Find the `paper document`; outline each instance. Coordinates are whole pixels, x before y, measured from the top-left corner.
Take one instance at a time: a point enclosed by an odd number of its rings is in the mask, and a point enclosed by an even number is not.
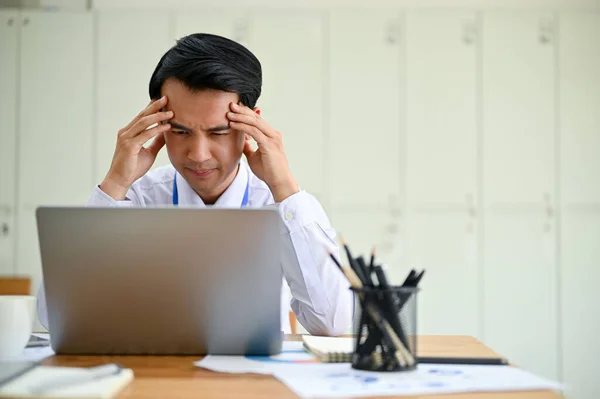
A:
[[[42,346],[44,347],[39,347],[25,348],[23,352],[19,356],[4,357],[0,357],[1,362],[2,361],[40,361],[45,358],[54,355],[55,353],[50,346]]]
[[[507,366],[443,365],[420,364],[416,370],[408,372],[369,372],[352,369],[350,363],[320,363],[317,358],[304,350],[302,342],[285,342],[281,354],[273,356],[215,356],[209,355],[194,364],[218,372],[272,374],[302,398],[321,397],[325,398],[397,395],[401,396],[473,392],[493,392],[527,390],[562,390],[562,385],[516,368]]]
[[[538,377],[528,372],[508,366],[483,366],[419,365],[417,370],[406,372],[369,372],[352,369],[350,364],[332,363],[330,364],[317,364],[310,367],[290,369],[284,368],[277,370],[274,375],[298,395],[305,398],[320,397],[324,398],[396,395],[402,396],[476,392],[492,392],[530,390],[560,390],[563,386],[552,381]]]
[[[108,376],[95,380],[86,378],[89,372],[86,368],[43,366],[38,366],[23,375],[9,382],[0,388],[0,398],[42,398],[63,399],[67,398],[96,399],[106,399],[114,397],[132,381],[134,372],[130,369],[122,369],[119,374]],[[46,383],[66,379],[72,380],[72,384],[56,388],[40,394],[34,393],[36,389]]]
[[[194,363],[196,366],[219,372],[232,373],[246,373],[273,374],[275,370],[289,365],[318,364],[318,359],[304,349],[302,342],[289,342],[285,341],[283,345],[281,354],[271,356],[231,356],[209,355]]]

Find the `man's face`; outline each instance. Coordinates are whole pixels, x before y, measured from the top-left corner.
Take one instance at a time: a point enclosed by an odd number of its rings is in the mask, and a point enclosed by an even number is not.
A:
[[[209,89],[196,92],[192,92],[179,81],[171,78],[164,81],[161,94],[167,96],[168,102],[165,110],[173,111],[174,117],[167,122],[171,124],[171,130],[165,133],[165,141],[170,161],[177,171],[185,178],[188,183],[202,198],[206,202],[213,203],[233,181],[243,149],[245,140],[243,133],[231,130],[226,116],[230,103],[239,101],[239,94]]]

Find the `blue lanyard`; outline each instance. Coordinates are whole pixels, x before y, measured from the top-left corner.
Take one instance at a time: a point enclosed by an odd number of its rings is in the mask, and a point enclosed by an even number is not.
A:
[[[176,180],[177,173],[175,173],[174,181],[173,186],[173,193],[172,197],[173,205],[178,206],[179,201],[178,200],[178,192]],[[245,190],[241,206],[241,208],[245,208],[248,204],[249,190],[249,179],[248,179]]]

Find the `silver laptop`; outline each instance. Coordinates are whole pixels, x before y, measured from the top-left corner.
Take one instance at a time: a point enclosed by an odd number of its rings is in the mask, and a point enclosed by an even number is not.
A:
[[[52,348],[59,354],[159,354],[196,355],[207,354],[266,355],[280,352],[282,343],[280,306],[281,300],[282,272],[280,262],[280,217],[274,209],[104,208],[71,208],[41,207],[36,211]]]

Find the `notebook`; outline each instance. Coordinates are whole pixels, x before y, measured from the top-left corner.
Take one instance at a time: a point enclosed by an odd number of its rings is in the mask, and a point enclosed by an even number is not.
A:
[[[303,335],[303,345],[305,349],[317,357],[322,362],[332,363],[337,362],[351,362],[354,349],[354,337],[321,337],[317,336]]]
[[[133,378],[133,371],[130,369],[122,369],[118,374],[95,380],[75,384],[49,391],[41,395],[33,394],[32,389],[42,383],[73,376],[75,378],[87,372],[87,368],[41,366],[38,366],[8,382],[0,387],[0,398],[33,398],[70,399],[74,398],[79,399],[109,399],[114,397],[120,393],[130,382]]]

